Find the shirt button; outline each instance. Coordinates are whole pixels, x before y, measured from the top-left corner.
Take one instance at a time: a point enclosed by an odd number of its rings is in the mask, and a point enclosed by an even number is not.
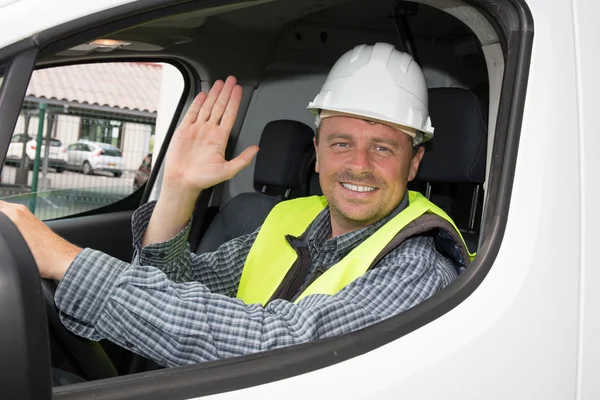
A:
[[[154,255],[152,252],[146,252],[146,256],[151,258],[155,256]]]
[[[72,307],[73,311],[77,311],[79,308],[79,302],[75,302],[77,303],[74,303]]]
[[[162,260],[163,259],[166,257],[166,253],[162,252],[159,254],[159,256]]]
[[[126,347],[131,348],[135,347],[134,346],[132,343],[127,340],[125,342]]]

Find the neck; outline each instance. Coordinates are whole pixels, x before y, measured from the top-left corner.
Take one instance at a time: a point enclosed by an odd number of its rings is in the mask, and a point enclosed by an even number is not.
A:
[[[336,237],[359,229],[361,228],[356,228],[344,227],[337,225],[332,218],[331,221],[331,233],[330,237]]]
[[[330,209],[331,235],[331,237],[335,237],[358,230],[366,227],[378,221],[358,221],[350,220],[334,212],[334,210]]]

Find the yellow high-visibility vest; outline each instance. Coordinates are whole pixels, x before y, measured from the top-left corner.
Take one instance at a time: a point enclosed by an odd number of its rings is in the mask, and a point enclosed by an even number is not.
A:
[[[236,297],[248,304],[260,303],[264,306],[283,283],[285,277],[298,260],[298,254],[285,237],[289,235],[296,237],[302,235],[311,223],[326,206],[327,202],[323,196],[312,196],[282,202],[276,205],[268,215],[246,259]],[[434,214],[449,222],[460,238],[458,245],[466,246],[461,234],[451,218],[441,209],[417,192],[409,191],[409,205],[402,211],[375,232],[336,264],[331,267],[313,282],[296,298],[295,303],[310,294],[335,294],[367,271],[375,259],[395,236],[409,224],[427,213]],[[470,262],[476,254],[467,254]]]

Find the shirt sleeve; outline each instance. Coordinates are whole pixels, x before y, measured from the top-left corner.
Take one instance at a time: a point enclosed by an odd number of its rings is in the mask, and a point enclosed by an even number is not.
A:
[[[198,255],[192,252],[189,245],[188,238],[192,220],[176,235],[168,241],[155,243],[142,247],[142,240],[157,202],[150,202],[137,209],[132,216],[132,230],[134,254],[132,264],[152,266],[159,269],[171,280],[178,283],[197,281],[207,286],[212,292],[230,295],[236,293],[245,260],[258,234],[260,227],[251,234],[241,236],[223,244],[220,248],[213,252]]]
[[[105,338],[166,366],[175,366],[225,358],[296,344],[353,331],[367,326],[412,307],[437,292],[456,277],[453,264],[436,251],[431,238],[419,237],[408,240],[381,260],[379,266],[354,281],[334,296],[319,294],[308,296],[296,304],[282,300],[274,300],[265,307],[255,304],[246,304],[239,300],[211,292],[206,285],[198,282],[173,283],[160,269],[147,266],[122,263],[105,254],[87,249],[78,256],[60,284],[56,296],[56,303],[61,312],[61,318],[66,327],[75,333],[93,340]]]

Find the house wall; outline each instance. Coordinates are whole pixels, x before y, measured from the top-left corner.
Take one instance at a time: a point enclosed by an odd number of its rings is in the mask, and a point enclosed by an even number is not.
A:
[[[55,137],[61,141],[65,147],[77,141],[79,136],[80,122],[81,118],[77,116],[67,115],[59,115],[56,120]]]
[[[29,124],[28,131],[29,136],[35,137],[37,134],[39,121],[39,117],[35,116],[31,116]],[[25,133],[25,118],[23,115],[19,115],[13,134]],[[47,123],[47,118],[45,124],[44,122],[43,135],[46,135]]]
[[[145,155],[149,153],[150,137],[152,130],[152,126],[147,124],[143,124],[127,122],[123,126],[121,148],[125,164],[125,170],[137,170],[141,163]]]
[[[80,121],[80,117],[69,115],[58,115],[55,121],[56,125],[53,129],[53,134],[52,136],[60,140],[65,146],[77,141],[79,132]],[[30,118],[28,130],[29,135],[35,138],[37,134],[39,121],[39,117],[34,116]],[[19,115],[13,134],[25,133],[25,116]],[[48,124],[48,120],[46,115],[43,131],[43,135],[46,135]]]

